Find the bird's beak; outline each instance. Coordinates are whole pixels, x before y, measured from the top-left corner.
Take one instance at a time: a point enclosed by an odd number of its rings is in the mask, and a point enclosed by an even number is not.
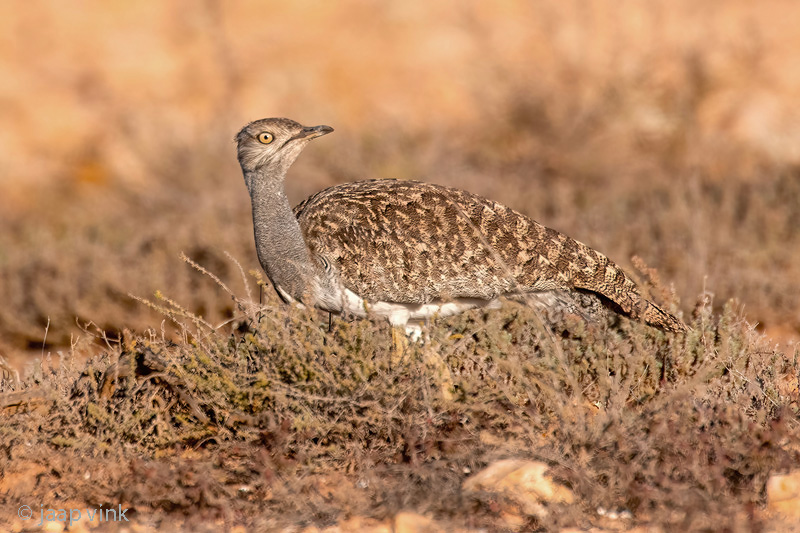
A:
[[[320,126],[309,127],[305,127],[298,133],[289,140],[294,140],[307,138],[309,140],[329,133],[334,131],[332,127],[324,125],[318,125]]]

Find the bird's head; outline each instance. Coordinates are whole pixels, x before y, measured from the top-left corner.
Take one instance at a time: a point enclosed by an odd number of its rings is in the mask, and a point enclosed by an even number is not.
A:
[[[237,143],[238,159],[245,175],[263,168],[267,168],[274,171],[282,177],[310,140],[334,131],[331,127],[323,125],[311,127],[306,127],[292,120],[283,118],[268,118],[255,121],[248,124],[238,133],[235,139]]]

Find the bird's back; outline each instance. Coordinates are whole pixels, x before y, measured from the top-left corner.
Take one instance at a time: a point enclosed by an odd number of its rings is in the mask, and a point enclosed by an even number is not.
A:
[[[685,329],[679,320],[642,298],[635,284],[622,270],[600,253],[505,206],[465,191],[426,183],[391,180],[373,180],[342,184],[320,191],[297,206],[294,210],[310,252],[333,265],[341,284],[366,300],[423,304],[436,300],[446,301],[456,298],[476,298],[490,300],[500,296],[561,289],[591,291],[611,300],[623,313],[635,318],[642,316],[648,323],[671,331]]]

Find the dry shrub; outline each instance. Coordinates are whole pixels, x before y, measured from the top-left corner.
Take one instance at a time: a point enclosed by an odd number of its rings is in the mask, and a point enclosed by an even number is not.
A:
[[[528,529],[598,522],[597,507],[631,510],[637,522],[657,523],[674,530],[734,528],[747,508],[762,503],[766,476],[800,461],[800,452],[786,444],[800,437],[797,398],[779,385],[786,375],[799,373],[798,362],[768,347],[730,304],[720,316],[712,313],[708,300],[698,307],[689,333],[681,339],[625,319],[590,325],[573,316],[551,324],[530,308],[509,302],[499,311],[478,310],[432,324],[425,345],[410,345],[401,358],[393,352],[389,325],[367,321],[328,320],[313,312],[272,305],[261,306],[234,296],[237,317],[226,326],[214,328],[165,297],[153,304],[180,327],[184,338],[174,343],[155,330],[146,335],[126,334],[120,343],[84,365],[62,365],[20,385],[9,379],[1,383],[7,394],[28,394],[28,400],[7,408],[0,434],[0,469],[6,477],[39,464],[46,469],[37,486],[24,494],[5,492],[2,502],[11,509],[33,498],[123,504],[155,523],[180,517],[195,526],[212,517],[230,524],[273,525],[314,522],[323,525],[356,513],[382,518],[408,507],[427,512],[451,524],[500,527],[497,509],[461,495],[460,485],[466,475],[501,457],[527,457],[547,461],[579,497],[579,506],[555,506],[546,520],[529,517]],[[430,361],[438,358],[446,363],[447,373]],[[234,294],[218,279],[222,293]]]

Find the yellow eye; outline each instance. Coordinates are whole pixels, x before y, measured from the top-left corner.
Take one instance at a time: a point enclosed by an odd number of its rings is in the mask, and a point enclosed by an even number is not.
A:
[[[274,138],[272,134],[267,132],[263,132],[258,135],[258,141],[264,144],[268,144],[272,142]]]

